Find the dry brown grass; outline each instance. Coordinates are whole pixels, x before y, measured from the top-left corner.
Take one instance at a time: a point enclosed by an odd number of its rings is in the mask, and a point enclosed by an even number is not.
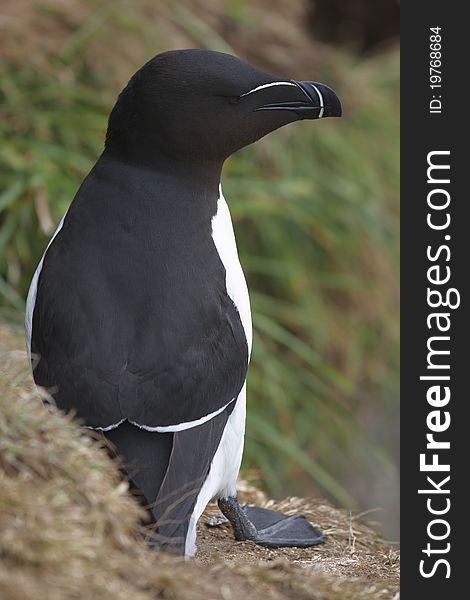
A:
[[[42,599],[104,598],[141,600],[155,598],[190,600],[206,599],[245,600],[251,598],[317,600],[382,600],[398,598],[398,555],[380,541],[371,529],[346,513],[320,501],[291,498],[279,503],[267,500],[259,490],[241,481],[240,495],[244,501],[271,506],[289,513],[302,511],[327,533],[327,543],[316,548],[267,550],[250,543],[235,542],[227,525],[209,529],[203,521],[217,510],[212,504],[199,526],[199,555],[189,562],[151,552],[140,539],[142,510],[136,504],[104,450],[70,418],[66,418],[53,407],[44,406],[28,372],[21,338],[0,325],[0,597],[7,600]]]
[[[134,0],[130,3],[125,0],[2,0],[0,15],[0,32],[8,42],[0,47],[0,58],[7,64],[32,64],[42,70],[59,70],[60,64],[55,60],[58,56],[67,59],[78,54],[83,65],[92,64],[96,72],[110,72],[119,79],[118,87],[122,87],[129,76],[142,62],[142,43],[159,48],[163,38],[167,49],[208,46],[218,50],[236,54],[250,62],[290,77],[304,77],[307,70],[327,64],[329,69],[335,69],[330,52],[321,44],[312,40],[304,26],[306,10],[304,0],[255,0],[240,7],[238,14],[227,15],[228,6],[226,0],[188,0],[174,1]],[[145,15],[146,23],[138,16]],[[72,76],[68,71],[63,77]]]

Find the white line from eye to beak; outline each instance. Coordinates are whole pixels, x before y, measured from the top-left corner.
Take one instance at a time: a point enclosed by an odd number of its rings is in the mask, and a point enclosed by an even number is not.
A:
[[[240,98],[249,95],[262,89],[268,88],[269,87],[283,85],[292,86],[296,87],[295,83],[290,82],[286,82],[280,81],[282,82],[274,82],[261,85],[256,87],[241,95]]]
[[[324,104],[323,97],[321,93],[317,87],[313,84],[310,84],[315,90],[317,93],[319,98],[320,104],[320,111],[318,117],[318,118],[322,118],[324,111]]]

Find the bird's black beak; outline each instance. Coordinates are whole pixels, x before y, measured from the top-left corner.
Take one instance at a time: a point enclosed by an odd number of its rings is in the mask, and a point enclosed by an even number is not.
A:
[[[290,101],[277,102],[265,104],[256,108],[255,111],[268,111],[277,110],[290,111],[296,113],[299,119],[317,119],[327,117],[340,117],[342,114],[342,108],[340,100],[334,91],[325,85],[318,82],[290,80],[297,87],[300,93],[300,98]]]

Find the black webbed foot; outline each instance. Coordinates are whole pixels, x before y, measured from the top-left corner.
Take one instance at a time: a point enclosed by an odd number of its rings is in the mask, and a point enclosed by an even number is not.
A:
[[[218,500],[219,508],[231,523],[234,530],[235,538],[240,541],[249,540],[266,547],[307,547],[322,543],[325,538],[321,531],[317,528],[313,527],[303,515],[287,516],[275,511],[256,507],[248,507],[242,508],[235,497],[230,497]]]

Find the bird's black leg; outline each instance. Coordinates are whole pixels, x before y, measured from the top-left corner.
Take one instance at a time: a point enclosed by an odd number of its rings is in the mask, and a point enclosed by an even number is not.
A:
[[[249,519],[235,497],[229,497],[227,498],[222,498],[218,500],[218,505],[221,511],[230,522],[233,528],[235,537],[238,541],[252,540],[254,541],[258,534],[257,529]]]
[[[324,541],[324,536],[320,530],[312,526],[308,520],[302,515],[288,516],[275,511],[256,507],[248,507],[242,508],[235,497],[219,498],[218,503],[220,509],[230,522],[234,530],[235,538],[240,541],[250,540],[260,545],[268,547],[306,547],[316,545]]]

